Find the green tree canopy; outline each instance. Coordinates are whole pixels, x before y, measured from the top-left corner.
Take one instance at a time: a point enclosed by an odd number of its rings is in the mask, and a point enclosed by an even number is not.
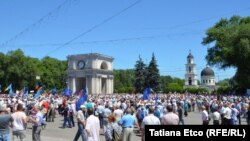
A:
[[[135,89],[133,85],[135,80],[134,71],[133,69],[128,69],[124,70],[114,70],[114,92],[117,93],[130,93],[134,92],[134,88]]]
[[[171,92],[176,92],[180,93],[183,92],[183,86],[182,86],[179,84],[175,82],[171,82],[171,84],[170,82],[166,88],[165,88],[164,92],[168,93]]]
[[[238,16],[234,16],[229,19],[222,19],[212,27],[207,30],[206,35],[202,42],[205,45],[212,45],[212,47],[208,49],[208,53],[206,57],[209,65],[214,65],[224,69],[232,67],[236,68],[235,80],[240,87],[245,89],[250,87],[250,50],[250,17],[243,18]]]
[[[139,55],[139,60],[136,61],[135,68],[135,80],[134,85],[136,94],[137,93],[142,93],[144,91],[145,87],[145,83],[146,69],[145,71],[146,67],[146,66],[140,56]]]
[[[157,62],[155,58],[154,53],[152,54],[152,58],[147,68],[146,69],[146,77],[145,81],[146,83],[146,87],[150,87],[156,92],[160,91],[160,76],[158,67]]]
[[[49,89],[54,88],[55,85],[58,89],[61,89],[66,81],[65,78],[67,63],[66,61],[61,61],[53,58],[47,57],[46,57],[41,60],[27,56],[25,56],[22,50],[18,49],[19,50],[9,51],[6,55],[0,52],[0,78],[1,84],[3,89],[7,87],[11,82],[12,84],[13,90],[21,90],[24,86],[29,88],[27,89],[29,90],[33,90],[35,86],[35,79],[37,75],[41,76],[40,84],[44,84],[48,90]]]

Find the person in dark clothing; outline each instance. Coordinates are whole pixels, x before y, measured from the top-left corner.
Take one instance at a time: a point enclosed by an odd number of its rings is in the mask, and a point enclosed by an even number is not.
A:
[[[64,127],[65,129],[67,122],[70,129],[71,127],[71,123],[69,119],[69,114],[70,116],[68,104],[66,101],[63,113],[64,118],[63,129]]]
[[[177,124],[181,125],[180,124],[184,125],[183,112],[183,110],[181,104],[178,104],[178,109],[177,110],[179,118],[179,123]]]

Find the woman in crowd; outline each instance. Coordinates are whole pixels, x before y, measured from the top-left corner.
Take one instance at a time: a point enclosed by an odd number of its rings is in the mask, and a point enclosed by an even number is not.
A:
[[[108,122],[109,122],[105,133],[105,137],[106,141],[117,141],[121,139],[122,129],[122,127],[117,124],[116,120],[114,115],[110,115],[108,118]]]

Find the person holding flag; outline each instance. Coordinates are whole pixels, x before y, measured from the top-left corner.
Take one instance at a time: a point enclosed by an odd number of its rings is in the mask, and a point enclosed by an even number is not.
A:
[[[76,110],[79,111],[80,110],[80,106],[85,103],[86,100],[87,102],[87,98],[86,91],[87,90],[83,89],[82,88],[80,96],[77,102],[76,103]]]

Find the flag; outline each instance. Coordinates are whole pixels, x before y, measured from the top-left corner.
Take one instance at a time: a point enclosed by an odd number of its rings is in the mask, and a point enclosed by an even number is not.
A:
[[[5,89],[5,93],[7,91],[9,91],[9,96],[12,96],[13,94],[12,83]]]
[[[86,90],[84,89],[81,90],[82,93],[77,102],[76,103],[76,109],[77,111],[80,110],[80,107],[83,103],[84,105],[84,103],[87,99],[87,97]]]
[[[158,100],[159,99],[157,93],[154,98],[155,102],[156,104]]]
[[[152,89],[149,87],[145,89],[143,96],[143,100],[148,100],[149,96],[149,94],[150,94]]]
[[[35,82],[35,90],[38,90],[39,88],[39,83],[37,82]]]
[[[12,83],[3,91],[5,92],[11,89],[12,89]]]
[[[23,87],[21,94],[22,97],[27,97],[28,95],[28,88],[27,87]]]
[[[67,88],[65,89],[64,90],[64,96],[65,96],[69,97],[70,96],[72,92],[71,89]]]
[[[52,95],[55,95],[57,92],[57,90],[55,86],[51,91]]]
[[[44,93],[44,91],[45,87],[43,86],[39,88],[36,93],[34,99],[38,99],[39,96]]]

